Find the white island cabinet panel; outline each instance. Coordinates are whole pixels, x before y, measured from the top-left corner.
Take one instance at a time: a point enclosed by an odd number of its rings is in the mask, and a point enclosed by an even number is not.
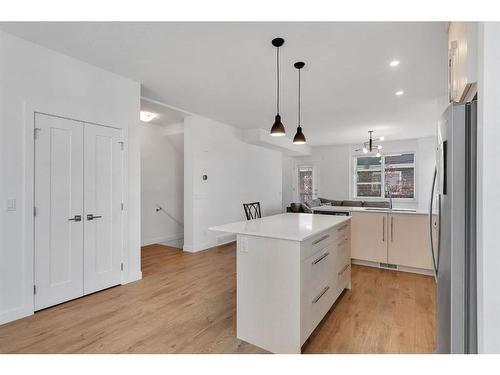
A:
[[[301,353],[301,347],[344,289],[351,287],[350,268],[350,217],[288,213],[269,217],[219,226],[209,229],[237,234],[237,338],[275,353]]]
[[[300,243],[293,241],[252,236],[237,235],[237,334],[238,338],[275,353],[300,353],[300,325],[295,323],[300,320],[300,275],[297,271],[300,267]]]

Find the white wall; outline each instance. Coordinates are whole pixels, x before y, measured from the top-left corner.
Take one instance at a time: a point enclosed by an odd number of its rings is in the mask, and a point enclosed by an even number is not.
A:
[[[294,171],[293,173],[294,167],[294,158],[284,155],[283,154],[282,161],[282,212],[286,212],[286,208],[290,203],[294,201],[293,193],[293,189],[295,185],[295,180],[296,182]]]
[[[498,166],[498,147],[500,140],[500,23],[488,22],[479,24],[479,65],[478,85],[479,91],[478,136],[478,182],[477,191],[478,213],[477,220],[478,294],[478,344],[480,353],[500,353],[500,283],[499,279],[500,271],[500,201],[499,197],[500,173]]]
[[[0,324],[33,313],[33,246],[32,242],[33,214],[33,112],[38,111],[80,120],[123,128],[125,135],[125,181],[125,232],[127,236],[125,243],[124,265],[125,269],[123,282],[129,282],[141,277],[140,266],[140,158],[138,126],[140,87],[138,83],[4,33],[0,31]],[[6,199],[17,199],[17,210],[6,212],[5,207]]]
[[[165,126],[142,122],[141,129],[141,240],[142,246],[162,242],[175,242],[183,238],[183,226],[184,194],[183,190],[184,182],[184,166],[183,133],[165,135]],[[161,206],[166,212],[156,211],[157,205]]]
[[[284,197],[292,196],[293,200],[297,200],[295,169],[300,164],[313,164],[316,168],[318,181],[317,185],[319,197],[339,200],[352,199],[353,192],[352,175],[352,157],[359,145],[335,145],[329,146],[313,147],[313,156],[296,158],[291,163],[292,173],[292,191],[283,192]],[[426,208],[430,197],[430,191],[435,163],[435,137],[428,137],[418,139],[384,142],[384,152],[400,152],[409,151],[416,152],[416,201],[408,203],[398,202],[394,205],[402,207]],[[291,189],[284,185],[284,189]]]
[[[209,231],[209,227],[245,219],[242,203],[247,202],[260,201],[263,216],[280,213],[282,209],[282,156],[280,152],[242,142],[242,131],[227,125],[198,116],[189,116],[185,121],[184,145],[185,149],[184,189],[184,212],[185,216],[184,249],[188,251],[199,251],[233,239],[233,236]],[[201,180],[204,173],[209,177],[206,181]]]

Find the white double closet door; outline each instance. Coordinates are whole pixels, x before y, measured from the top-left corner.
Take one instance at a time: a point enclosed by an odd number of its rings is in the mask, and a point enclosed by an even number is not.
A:
[[[36,137],[35,142],[35,222],[34,228],[35,260],[35,311],[116,285],[121,284],[122,244],[122,130],[41,114],[35,114]]]

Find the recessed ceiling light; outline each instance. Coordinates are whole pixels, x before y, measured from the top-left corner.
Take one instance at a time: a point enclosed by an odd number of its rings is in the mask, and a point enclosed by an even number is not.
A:
[[[144,122],[149,122],[158,116],[156,115],[158,114],[150,112],[146,111],[140,111],[140,120]]]
[[[400,63],[400,61],[398,60],[394,60],[392,61],[391,61],[389,65],[392,67],[395,67],[399,65]]]
[[[396,96],[400,96],[404,94],[404,91],[400,90],[398,91],[396,91],[395,94]]]

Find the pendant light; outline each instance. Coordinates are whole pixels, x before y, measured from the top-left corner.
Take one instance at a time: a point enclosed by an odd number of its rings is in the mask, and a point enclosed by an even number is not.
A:
[[[306,139],[302,131],[301,122],[301,69],[305,66],[305,62],[297,62],[293,65],[298,71],[298,124],[297,131],[295,135],[293,140],[293,144],[304,144],[306,143]]]
[[[279,60],[279,51],[280,47],[284,44],[284,39],[280,38],[276,38],[272,40],[272,45],[276,47],[277,67],[277,113],[275,117],[275,121],[271,129],[270,134],[272,136],[285,136],[285,128],[281,121],[281,117],[279,113],[279,101],[280,87],[279,83],[280,83]]]

